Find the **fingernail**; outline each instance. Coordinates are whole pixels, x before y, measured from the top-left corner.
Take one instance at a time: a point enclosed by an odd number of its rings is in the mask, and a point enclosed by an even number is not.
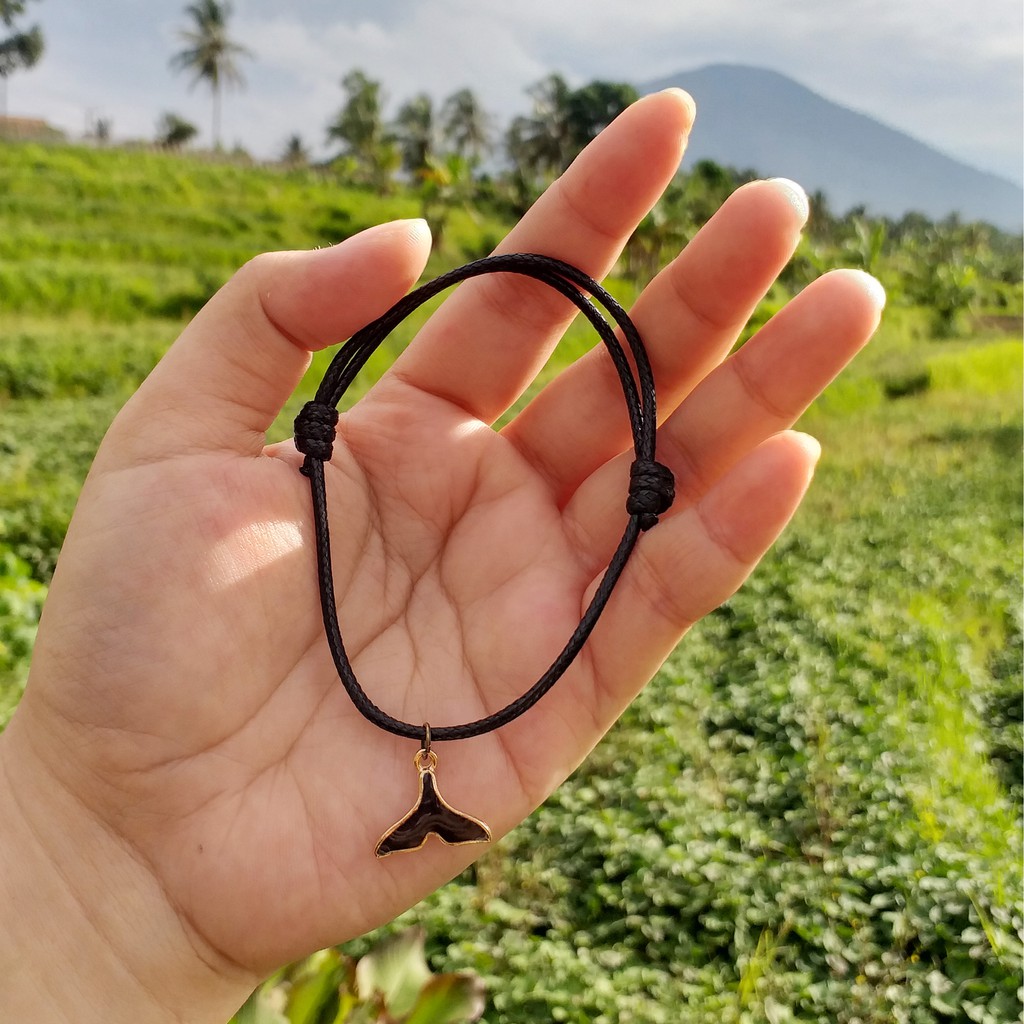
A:
[[[366,230],[372,231],[377,230],[399,237],[404,237],[419,242],[422,238],[430,241],[432,237],[428,222],[423,218],[400,218],[379,224]]]
[[[385,223],[385,225],[396,229],[403,229],[407,230],[414,235],[424,233],[429,233],[429,226],[426,219],[417,217],[415,218],[399,218]]]
[[[887,301],[887,295],[884,287],[874,276],[864,273],[866,288],[873,302],[876,306],[878,310],[884,309]]]
[[[812,467],[816,466],[821,456],[822,449],[820,444],[816,438],[811,435],[800,432],[794,432],[797,439],[811,460]]]
[[[691,123],[696,118],[696,104],[692,96],[682,88],[672,86],[659,91],[662,93],[667,94],[682,100],[689,110],[689,114]]]
[[[809,215],[809,202],[805,190],[797,183],[787,178],[777,177],[768,180],[784,194],[787,200],[800,216],[802,221],[806,221]]]

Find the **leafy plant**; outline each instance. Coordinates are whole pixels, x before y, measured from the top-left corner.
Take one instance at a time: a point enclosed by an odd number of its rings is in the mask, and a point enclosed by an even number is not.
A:
[[[470,972],[433,975],[428,966],[424,951],[425,935],[421,929],[410,929],[386,939],[356,961],[334,949],[324,950],[305,961],[281,972],[259,988],[234,1018],[234,1024],[468,1024],[481,1018],[485,1007],[483,982]]]
[[[5,726],[17,703],[23,690],[30,656],[47,587],[32,578],[30,566],[19,558],[0,541],[0,731]]]
[[[486,983],[495,1022],[589,1024],[888,1024],[1005,1023],[1019,1019],[1024,899],[1019,867],[1024,756],[1020,558],[1022,384],[1020,243],[983,225],[934,224],[914,214],[894,223],[832,213],[817,196],[807,241],[753,321],[758,325],[852,245],[889,286],[891,299],[878,337],[805,417],[802,425],[823,440],[825,454],[801,514],[747,586],[723,608],[699,624],[592,757],[540,810],[465,874],[383,931],[280,972],[245,1008],[249,1022],[376,1020],[391,1007],[383,968],[355,966],[387,936],[415,927],[427,934],[430,961],[447,972],[472,972]],[[249,167],[160,152],[15,144],[0,147],[0,532],[0,725],[21,693],[41,604],[78,492],[106,425],[190,315],[234,268],[261,249],[334,243],[368,224],[421,211],[413,187],[383,199],[368,187],[346,187],[326,168]],[[740,179],[717,165],[697,165],[673,188],[624,258],[610,287],[625,306]],[[431,272],[493,248],[522,192],[466,174],[465,195],[445,205],[445,252],[432,256]],[[973,267],[972,294],[955,314],[954,337],[939,339],[928,290],[944,265]],[[352,398],[387,367],[429,313],[425,308],[372,356]],[[540,385],[596,342],[587,325],[574,324],[538,380]],[[331,356],[323,351],[270,435],[279,441]]]
[[[174,150],[180,149],[191,141],[199,133],[195,125],[173,112],[168,112],[161,115],[157,127],[157,144],[167,149]]]

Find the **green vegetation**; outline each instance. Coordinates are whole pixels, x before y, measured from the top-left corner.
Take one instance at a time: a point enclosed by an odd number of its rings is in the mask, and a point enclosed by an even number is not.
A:
[[[159,118],[157,124],[156,145],[164,149],[175,150],[181,149],[197,136],[199,130],[195,125],[173,112],[165,112]]]
[[[551,176],[566,168],[589,142],[620,113],[639,97],[634,87],[621,83],[595,81],[573,90],[559,74],[553,73],[528,90],[533,109],[531,114],[515,117],[506,134],[506,149],[518,175],[524,178]]]
[[[259,988],[236,1016],[234,1024],[469,1024],[480,1019],[486,1005],[481,979],[470,972],[433,975],[426,961],[423,930],[413,929],[392,936],[357,961],[333,949],[323,950],[302,962],[279,971]]]
[[[826,450],[814,487],[797,520],[740,594],[697,627],[586,765],[530,819],[467,872],[383,932],[287,969],[239,1019],[307,1022],[379,1019],[353,1004],[352,963],[388,935],[420,926],[434,970],[475,973],[486,981],[489,1021],[878,1024],[1008,1023],[1019,1019],[1024,908],[1020,871],[1022,780],[1021,462],[1022,384],[1020,242],[981,225],[833,216],[818,198],[813,223],[796,257],[753,320],[759,324],[811,278],[836,263],[868,267],[886,283],[891,302],[878,338],[804,418]],[[421,212],[420,184],[385,195],[322,170],[252,167],[167,154],[27,146],[0,146],[0,725],[20,696],[43,596],[82,480],[107,423],[191,315],[238,265],[262,249],[330,244],[373,222]],[[626,301],[740,179],[706,163],[679,180],[627,249],[611,287]],[[476,181],[446,208],[444,247],[433,256],[431,272],[489,251],[525,196],[523,180]],[[588,331],[575,324],[547,373],[592,344]],[[367,378],[387,364],[415,329],[413,322],[372,359]],[[287,411],[273,436],[288,434]]]

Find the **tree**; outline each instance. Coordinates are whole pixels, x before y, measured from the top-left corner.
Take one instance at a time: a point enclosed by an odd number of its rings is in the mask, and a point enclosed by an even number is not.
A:
[[[563,78],[557,73],[553,73],[527,90],[533,102],[533,113],[528,116],[520,115],[513,120],[506,136],[506,148],[509,157],[523,178],[528,178],[555,174],[570,162],[572,146],[568,121],[568,100],[571,90]]]
[[[302,138],[299,134],[293,134],[287,139],[280,162],[291,168],[306,167],[310,161],[309,153]]]
[[[638,225],[626,243],[623,254],[627,276],[642,287],[646,285],[664,265],[678,253],[694,230],[693,221],[688,212],[686,202],[686,184],[677,177],[667,188],[657,203]]]
[[[192,140],[198,133],[196,126],[173,112],[163,113],[158,121],[156,143],[165,149],[178,150]]]
[[[103,146],[107,145],[111,140],[113,133],[113,122],[111,118],[107,117],[96,117],[92,122],[86,136],[95,141],[98,145]]]
[[[394,133],[400,149],[405,170],[414,175],[420,174],[433,160],[436,152],[437,134],[433,104],[430,96],[425,93],[420,93],[404,104],[399,111],[394,124]]]
[[[847,218],[850,234],[843,251],[843,260],[844,264],[863,270],[875,276],[879,275],[879,264],[887,241],[888,227],[884,220],[870,220],[863,211]]]
[[[346,101],[327,131],[327,139],[343,143],[343,152],[353,160],[356,171],[367,181],[383,192],[388,190],[391,173],[401,165],[402,155],[394,138],[386,129],[383,117],[384,95],[380,83],[371,79],[361,70],[355,69],[347,74],[341,84],[346,94]]]
[[[44,50],[44,39],[40,27],[36,25],[24,30],[15,30],[8,36],[0,40],[0,116],[7,117],[7,77],[17,70],[30,68],[38,62]],[[23,15],[28,0],[0,0],[0,22],[6,29],[12,29],[16,19]]]
[[[452,151],[472,164],[478,163],[490,148],[491,128],[490,118],[471,89],[463,88],[451,95],[444,103],[441,117],[443,134],[448,146]]]
[[[685,177],[685,209],[688,217],[697,227],[701,226],[718,210],[738,184],[737,177],[732,170],[709,159],[698,160]]]
[[[213,101],[212,132],[213,148],[220,149],[220,113],[222,88],[245,84],[237,63],[240,58],[252,56],[248,49],[228,38],[227,23],[232,13],[232,4],[227,0],[197,0],[187,6],[184,12],[192,18],[192,26],[180,32],[179,37],[187,47],[171,59],[172,70],[190,72],[193,76],[190,88],[203,80],[210,86]]]
[[[571,91],[567,98],[567,116],[572,153],[572,159],[623,111],[640,97],[637,90],[630,84],[596,80],[576,90]]]
[[[506,136],[506,149],[517,170],[525,176],[549,176],[562,172],[591,140],[620,113],[639,97],[635,88],[627,84],[596,80],[576,90],[571,89],[560,75],[553,73],[527,90],[535,105],[532,115],[516,117]]]
[[[468,206],[473,194],[473,178],[471,165],[467,158],[455,152],[450,152],[442,158],[432,160],[421,172],[418,192],[421,204],[421,212],[430,227],[434,250],[440,250],[444,247],[446,229],[452,212],[457,208]]]

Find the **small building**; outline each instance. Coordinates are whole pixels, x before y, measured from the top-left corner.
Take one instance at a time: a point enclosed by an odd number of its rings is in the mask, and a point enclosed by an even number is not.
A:
[[[52,126],[42,119],[21,117],[0,116],[0,141],[60,142],[65,140],[66,136],[63,131]]]

